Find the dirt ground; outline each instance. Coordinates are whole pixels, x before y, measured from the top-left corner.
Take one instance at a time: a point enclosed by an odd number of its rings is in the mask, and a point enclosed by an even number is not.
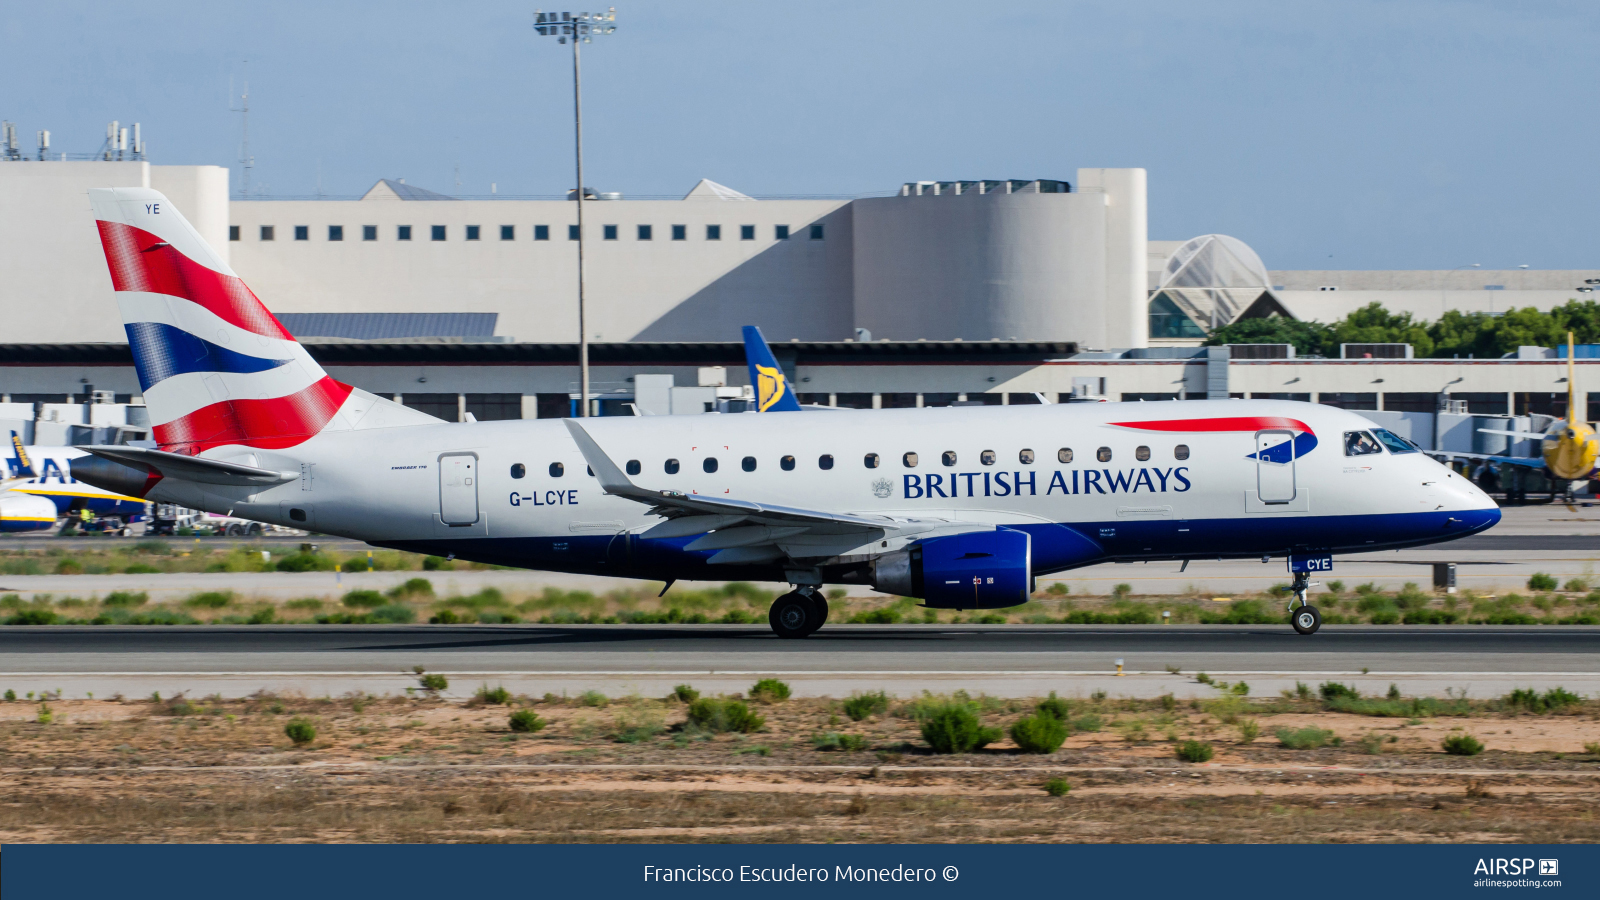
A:
[[[1024,754],[1007,736],[968,755],[936,755],[922,738],[912,701],[898,700],[856,722],[836,699],[749,702],[766,723],[753,734],[714,734],[686,724],[687,707],[676,699],[512,698],[508,704],[417,697],[313,699],[264,695],[237,701],[187,698],[0,702],[0,842],[684,842],[1596,842],[1600,837],[1600,700],[1571,704],[1554,713],[1532,713],[1495,701],[1474,701],[1453,715],[1408,719],[1327,712],[1316,698],[1200,702],[1071,699],[1074,734],[1053,754]],[[1035,701],[970,699],[985,724],[1004,728],[1032,711]],[[1310,727],[1330,730],[1340,745],[1299,751],[1285,747],[1276,732]],[[1471,757],[1444,754],[1441,739],[1465,731],[1488,748]],[[1177,741],[1208,742],[1216,756],[1203,765],[1179,761]],[[545,723],[536,733],[513,733],[508,714],[526,707]],[[859,737],[860,750],[817,750],[819,734]],[[284,727],[295,719],[312,723],[316,737],[296,747]],[[1071,784],[1064,797],[1045,793],[1051,778]]]

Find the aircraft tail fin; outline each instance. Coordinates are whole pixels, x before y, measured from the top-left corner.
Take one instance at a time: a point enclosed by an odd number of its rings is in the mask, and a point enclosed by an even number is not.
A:
[[[215,446],[236,445],[270,450],[295,446],[321,432],[384,424],[413,424],[438,421],[332,379],[259,300],[167,198],[158,191],[140,188],[90,189],[90,199],[157,445],[165,451],[194,456]]]
[[[758,411],[801,411],[801,407],[782,369],[757,326],[744,326],[742,330],[750,380],[755,389]]]
[[[12,474],[13,477],[32,478],[37,476],[20,435],[14,430],[9,433],[17,468]]]

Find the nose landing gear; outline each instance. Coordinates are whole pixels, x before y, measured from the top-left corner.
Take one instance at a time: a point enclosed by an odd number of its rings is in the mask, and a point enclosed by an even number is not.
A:
[[[1323,622],[1320,612],[1308,602],[1306,594],[1311,584],[1308,573],[1294,573],[1292,585],[1293,596],[1288,605],[1292,626],[1297,633],[1304,635],[1314,634]]]
[[[820,590],[811,586],[803,586],[777,598],[769,611],[769,623],[773,631],[781,638],[802,638],[820,629],[827,619],[829,611],[828,605]]]

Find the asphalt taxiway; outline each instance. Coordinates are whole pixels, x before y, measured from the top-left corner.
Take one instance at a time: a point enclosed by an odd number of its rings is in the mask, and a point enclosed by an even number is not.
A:
[[[708,691],[744,691],[757,677],[782,676],[801,694],[844,696],[855,690],[885,689],[901,695],[961,689],[998,695],[1080,694],[1214,696],[1217,690],[1195,679],[1199,671],[1223,681],[1246,681],[1255,697],[1331,678],[1380,694],[1393,682],[1407,695],[1444,695],[1447,689],[1484,697],[1521,687],[1561,686],[1588,694],[1600,692],[1600,627],[1328,626],[1315,636],[1298,636],[1285,626],[830,626],[802,641],[779,640],[762,626],[330,626],[15,628],[0,630],[0,689],[138,695],[155,691],[234,696],[265,690],[336,696],[351,691],[395,695],[416,684],[414,666],[447,675],[457,695],[486,682],[533,695],[597,689],[608,694],[662,695],[682,681]]]

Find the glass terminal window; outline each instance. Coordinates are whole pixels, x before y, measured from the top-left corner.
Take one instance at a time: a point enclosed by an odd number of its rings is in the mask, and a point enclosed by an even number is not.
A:
[[[515,225],[502,225],[500,228],[500,239],[503,241],[511,241],[515,239]]]
[[[534,235],[533,239],[536,241],[549,241],[549,225],[534,225]]]
[[[479,241],[481,238],[481,226],[475,225],[467,225],[465,231],[465,240],[472,241]]]
[[[363,241],[374,241],[378,240],[378,227],[374,225],[365,225],[363,228],[363,233],[362,237]]]
[[[687,229],[686,225],[671,225],[671,239],[674,241],[682,241],[686,240]]]

